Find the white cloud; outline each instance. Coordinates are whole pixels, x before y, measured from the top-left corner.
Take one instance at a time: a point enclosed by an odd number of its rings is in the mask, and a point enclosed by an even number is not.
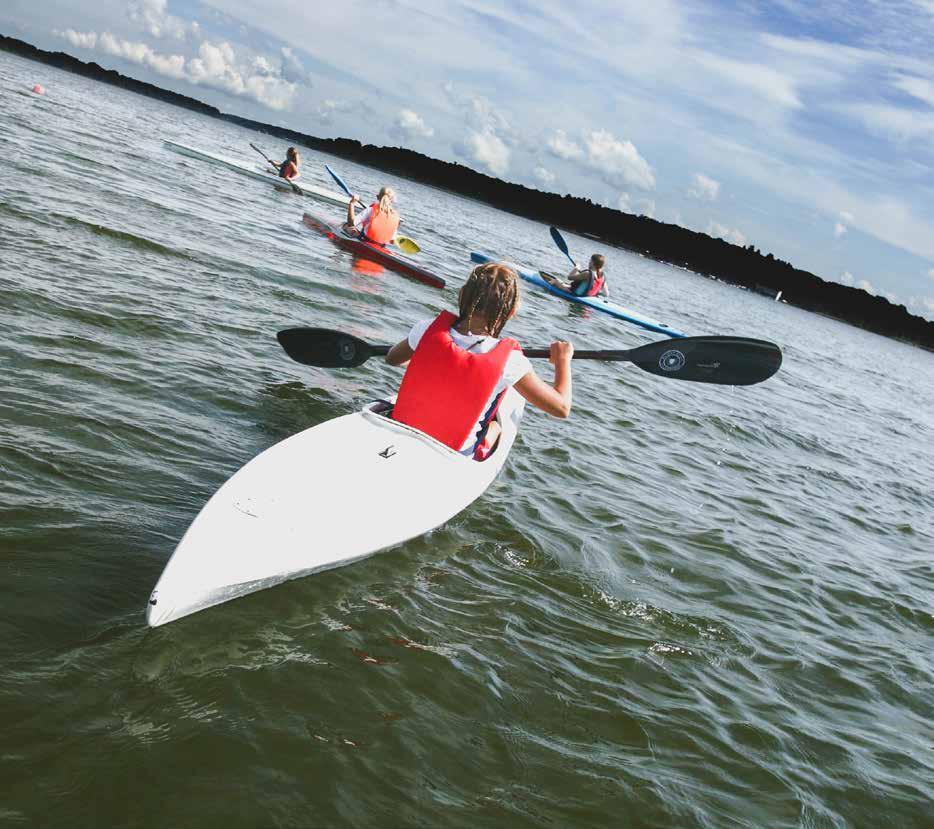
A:
[[[894,82],[894,86],[909,95],[931,106],[934,106],[934,80],[913,76],[901,75]]]
[[[847,286],[853,286],[855,283],[855,279],[853,275],[849,271],[845,271],[841,274],[840,281],[841,283]]]
[[[533,170],[533,176],[539,183],[545,186],[550,186],[555,182],[556,178],[554,173],[542,166],[536,166]]]
[[[410,109],[402,109],[399,112],[394,125],[397,130],[408,137],[418,137],[429,138],[434,135],[434,129],[428,126],[420,115]]]
[[[546,145],[554,155],[565,160],[576,160],[583,157],[583,149],[576,143],[568,138],[565,132],[559,129],[546,141]]]
[[[183,39],[189,34],[197,35],[199,31],[199,25],[196,21],[187,23],[181,19],[167,13],[167,0],[132,0],[128,4],[127,13],[129,20],[155,38],[168,37]]]
[[[879,135],[901,141],[910,140],[929,140],[934,137],[934,112],[921,111],[880,104],[868,104],[858,103],[843,107],[843,111],[857,119],[869,130]]]
[[[854,221],[854,217],[849,211],[841,211],[839,215],[839,220],[835,223],[833,232],[835,238],[840,238],[848,232],[849,227]]]
[[[467,135],[466,144],[469,155],[475,161],[495,175],[500,176],[504,175],[509,166],[510,156],[510,150],[501,138],[492,129],[488,128],[482,131],[472,131]]]
[[[857,282],[855,287],[868,293],[874,295],[876,294],[876,290],[874,286],[868,280],[862,279]]]
[[[618,209],[624,212],[631,212],[632,207],[631,202],[631,198],[629,194],[624,192],[619,195],[617,202]]]
[[[488,99],[480,95],[472,95],[468,101],[473,114],[472,123],[478,123],[491,130],[501,133],[511,133],[511,125],[503,112]]]
[[[281,73],[284,80],[301,85],[311,85],[311,80],[309,74],[301,62],[289,47],[281,47],[282,65]]]
[[[117,57],[145,66],[159,74],[178,79],[184,78],[185,58],[180,55],[171,55],[157,53],[146,44],[128,41],[117,37],[108,32],[103,32],[97,40],[97,48],[104,53]]]
[[[746,237],[741,231],[727,227],[713,220],[710,220],[706,230],[707,234],[713,237],[722,239],[732,244],[739,246],[745,246],[747,242]]]
[[[696,199],[710,201],[714,201],[718,198],[720,187],[720,183],[702,173],[695,173],[692,180],[692,184],[688,192],[689,196]]]
[[[647,190],[655,188],[655,180],[653,172],[649,164],[639,153],[635,146],[628,140],[621,141],[607,130],[596,130],[586,134],[585,139],[588,162],[592,168],[618,182],[623,182]]]
[[[750,100],[757,102],[764,100],[783,108],[798,109],[802,104],[795,88],[794,78],[768,66],[761,64],[734,60],[708,53],[696,55],[696,60],[701,66],[730,84],[740,88],[751,94]],[[718,94],[715,88],[714,95]]]
[[[297,86],[281,77],[271,61],[261,55],[241,61],[232,45],[226,42],[214,43],[202,40],[198,49],[198,56],[187,60],[183,55],[160,53],[144,43],[125,40],[109,32],[96,33],[80,33],[68,30],[58,35],[73,44],[92,49],[144,66],[160,75],[195,84],[208,86],[239,96],[248,97],[274,110],[288,109],[291,105]]]
[[[926,276],[930,279],[934,280],[934,268],[932,268],[928,270]]]
[[[66,40],[72,45],[78,48],[92,50],[96,47],[98,38],[96,33],[92,32],[85,33],[77,32],[72,29],[68,29],[63,32],[57,31],[53,33]]]

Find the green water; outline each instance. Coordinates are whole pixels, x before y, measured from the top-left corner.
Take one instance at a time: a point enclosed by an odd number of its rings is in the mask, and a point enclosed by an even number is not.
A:
[[[0,825],[27,826],[926,827],[934,823],[934,663],[934,358],[931,354],[614,249],[607,252],[615,299],[692,334],[729,333],[773,339],[786,353],[781,373],[761,386],[739,389],[673,382],[622,364],[577,364],[572,418],[561,422],[530,411],[504,473],[484,497],[442,529],[366,561],[258,593],[152,631],[145,626],[146,601],[176,543],[209,496],[249,458],[287,436],[393,391],[400,375],[377,360],[346,372],[307,369],[286,359],[273,335],[298,323],[341,328],[381,343],[401,338],[413,322],[452,305],[475,249],[546,268],[562,267],[545,227],[374,170],[305,152],[305,176],[326,185],[325,160],[366,194],[388,181],[399,191],[405,232],[424,247],[420,260],[449,280],[443,294],[392,274],[355,271],[350,257],[300,225],[303,208],[333,216],[332,209],[165,150],[163,137],[254,164],[250,140],[277,156],[284,150],[271,139],[0,53],[0,712]],[[510,333],[531,347],[565,335],[582,347],[632,347],[656,336],[528,290]],[[570,236],[571,251],[583,259],[595,243]],[[366,521],[366,503],[349,507],[347,521]],[[42,99],[25,93],[38,80],[49,90]]]

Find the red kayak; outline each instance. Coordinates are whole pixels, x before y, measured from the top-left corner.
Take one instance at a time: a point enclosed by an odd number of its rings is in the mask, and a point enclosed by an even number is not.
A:
[[[303,221],[306,226],[323,234],[338,246],[363,259],[378,263],[403,275],[433,287],[441,289],[445,287],[445,280],[421,268],[410,260],[394,252],[390,248],[367,241],[355,233],[346,231],[341,223],[322,219],[306,212],[303,216]]]

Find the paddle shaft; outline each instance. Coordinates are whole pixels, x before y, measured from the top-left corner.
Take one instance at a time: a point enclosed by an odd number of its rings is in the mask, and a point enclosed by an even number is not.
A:
[[[575,350],[572,359],[614,361],[627,361],[630,350]],[[529,358],[548,358],[550,354],[550,348],[530,349],[523,348],[523,354]],[[370,356],[385,356],[389,351],[391,347],[386,345],[370,345]]]
[[[254,144],[250,143],[251,148],[252,148],[266,160],[269,164],[278,169],[280,165],[277,164],[270,158],[260,149]]]
[[[627,350],[576,350],[572,356],[580,360],[595,360],[632,363],[642,370],[655,375],[675,379],[725,385],[753,385],[771,377],[782,364],[782,353],[778,346],[767,341],[733,336],[703,336],[678,338],[658,341]],[[294,328],[279,331],[276,338],[291,358],[303,364],[326,368],[349,368],[361,365],[371,357],[387,355],[391,347],[384,345],[372,345],[357,337],[343,332],[318,328]],[[550,349],[525,349],[525,356],[535,358],[549,358]]]

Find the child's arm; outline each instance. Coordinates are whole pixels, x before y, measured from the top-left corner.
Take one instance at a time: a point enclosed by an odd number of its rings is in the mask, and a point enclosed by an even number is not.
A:
[[[573,354],[573,345],[567,342],[557,341],[551,344],[550,362],[555,366],[555,377],[553,385],[546,384],[532,369],[515,384],[516,391],[531,404],[551,415],[561,418],[568,418],[572,403],[572,378],[570,361]]]
[[[360,200],[354,195],[352,195],[348,203],[347,224],[352,225],[356,225],[357,220],[355,216],[354,208],[355,204],[360,204]]]
[[[414,352],[409,343],[407,338],[391,347],[384,360],[389,364],[395,366],[403,366],[410,360]]]

